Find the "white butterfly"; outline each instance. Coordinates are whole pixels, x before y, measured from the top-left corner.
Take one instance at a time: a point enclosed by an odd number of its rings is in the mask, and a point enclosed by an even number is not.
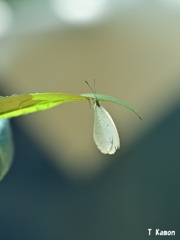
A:
[[[96,96],[95,85],[95,79],[94,82],[94,91],[91,87],[87,81],[85,81],[86,83],[90,88],[94,94],[95,96],[95,100],[93,101],[94,113],[94,124],[93,137],[96,144],[98,148],[102,153],[107,154],[114,154],[119,147],[120,149],[120,141],[119,137],[118,132],[114,123],[113,120],[110,115],[100,104]]]
[[[97,99],[96,99],[93,104],[94,108],[94,129],[93,134],[94,140],[98,148],[102,153],[107,154],[114,154],[119,147],[120,149],[120,141],[119,137],[118,132],[114,123],[113,120],[108,112],[102,107]]]

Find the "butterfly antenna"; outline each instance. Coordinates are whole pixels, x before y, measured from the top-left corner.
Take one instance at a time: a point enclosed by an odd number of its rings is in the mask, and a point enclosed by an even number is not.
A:
[[[88,82],[86,80],[85,82],[89,87],[94,94],[95,98],[95,101],[93,101],[97,104],[96,105],[100,107],[100,104],[98,99],[96,95],[95,81],[95,78],[94,81],[94,91]]]
[[[94,78],[94,92],[96,96],[96,83]]]
[[[85,80],[85,82],[89,87],[94,94],[95,96],[96,94],[95,90],[93,90],[89,83]]]

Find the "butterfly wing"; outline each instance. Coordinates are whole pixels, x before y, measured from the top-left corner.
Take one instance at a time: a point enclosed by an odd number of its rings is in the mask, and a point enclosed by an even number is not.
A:
[[[99,103],[95,102],[94,105],[94,129],[93,134],[94,140],[98,148],[102,153],[107,154],[114,154],[119,147],[120,149],[120,141],[119,137],[118,132],[114,123],[110,115]]]

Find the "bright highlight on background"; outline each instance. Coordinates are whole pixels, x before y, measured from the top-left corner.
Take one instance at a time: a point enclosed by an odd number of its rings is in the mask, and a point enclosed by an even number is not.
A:
[[[54,13],[61,19],[65,22],[71,24],[75,24],[79,25],[83,24],[87,24],[98,21],[98,20],[102,19],[105,14],[106,14],[107,6],[108,1],[106,0],[52,0],[52,5]]]
[[[12,24],[12,13],[11,9],[7,3],[3,1],[0,1],[0,37],[2,37],[6,35],[10,29],[10,28]]]

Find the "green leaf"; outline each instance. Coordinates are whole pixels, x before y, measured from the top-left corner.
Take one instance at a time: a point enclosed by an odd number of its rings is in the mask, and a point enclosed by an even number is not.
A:
[[[13,157],[13,143],[11,131],[9,121],[8,119],[3,119],[1,120],[0,121],[0,180],[2,180],[8,171],[12,163]]]
[[[101,101],[108,101],[116,103],[131,110],[132,111],[140,118],[141,118],[139,114],[134,108],[127,104],[120,101],[119,100],[109,96],[99,94],[93,95],[95,94],[80,94],[78,95],[62,93],[37,93],[33,94],[27,94],[15,95],[4,97],[0,97],[0,119],[6,118],[10,118],[19,116],[31,113],[40,111],[45,110],[66,102],[79,101],[88,101],[86,100],[92,101],[96,99],[96,97]]]
[[[83,94],[80,96],[84,96],[86,97],[90,100],[93,100],[97,98],[99,100],[104,101],[113,102],[122,106],[126,108],[127,108],[132,111],[141,119],[142,119],[139,113],[138,112],[138,111],[128,104],[125,103],[117,99],[107,95],[98,94],[97,93],[95,98],[94,94]]]

